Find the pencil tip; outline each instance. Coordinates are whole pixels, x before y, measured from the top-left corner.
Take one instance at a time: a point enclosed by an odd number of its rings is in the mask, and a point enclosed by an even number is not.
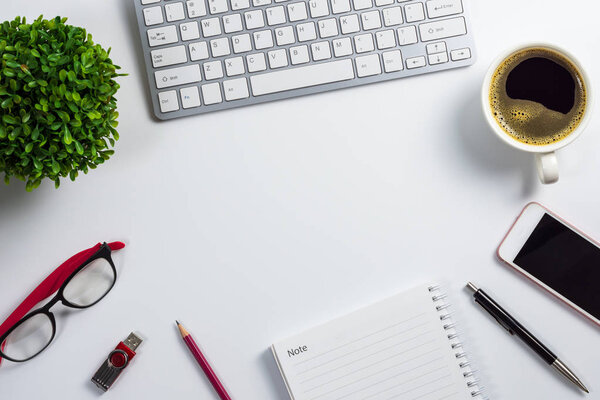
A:
[[[178,320],[176,320],[176,323],[179,327],[180,324]]]

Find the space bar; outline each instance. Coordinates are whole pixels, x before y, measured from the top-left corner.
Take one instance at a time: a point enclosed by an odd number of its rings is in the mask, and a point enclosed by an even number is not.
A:
[[[253,96],[257,96],[280,92],[330,83],[353,79],[355,77],[351,58],[332,62],[315,64],[291,69],[283,70],[252,76],[250,78]]]

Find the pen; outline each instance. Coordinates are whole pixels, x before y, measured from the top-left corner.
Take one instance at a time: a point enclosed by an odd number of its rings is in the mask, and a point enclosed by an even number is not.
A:
[[[494,319],[512,335],[516,335],[520,339],[539,355],[546,363],[550,365],[570,381],[582,390],[589,394],[589,391],[577,376],[552,352],[498,304],[482,290],[478,288],[472,283],[468,281],[467,286],[472,292],[475,302],[482,306]]]
[[[182,337],[188,348],[195,358],[210,382],[221,400],[231,400],[229,395],[204,356],[188,331],[177,321],[176,322]]]

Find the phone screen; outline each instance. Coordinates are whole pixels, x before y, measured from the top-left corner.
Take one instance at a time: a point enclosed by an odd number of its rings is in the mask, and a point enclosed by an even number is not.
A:
[[[550,215],[545,213],[534,230],[514,259],[515,264],[598,319],[600,319],[600,249],[595,245]]]

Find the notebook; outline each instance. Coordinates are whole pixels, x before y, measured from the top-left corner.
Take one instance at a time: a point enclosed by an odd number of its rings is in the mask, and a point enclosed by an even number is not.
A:
[[[448,312],[445,296],[437,285],[425,285],[407,291],[316,327],[272,345],[272,351],[291,398],[297,400],[463,400],[483,397]]]

